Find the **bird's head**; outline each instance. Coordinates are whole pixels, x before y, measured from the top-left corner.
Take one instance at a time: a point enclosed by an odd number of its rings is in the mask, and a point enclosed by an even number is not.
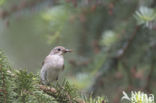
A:
[[[50,54],[55,55],[62,55],[68,52],[71,52],[71,50],[67,49],[62,46],[58,46],[54,48],[53,48]]]

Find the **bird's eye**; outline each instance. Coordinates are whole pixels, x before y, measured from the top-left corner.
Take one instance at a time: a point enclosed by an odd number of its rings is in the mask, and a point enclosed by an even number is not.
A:
[[[58,48],[58,52],[59,51],[62,49]]]

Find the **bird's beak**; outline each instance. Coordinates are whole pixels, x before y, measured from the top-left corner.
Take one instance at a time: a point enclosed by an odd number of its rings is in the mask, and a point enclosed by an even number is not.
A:
[[[69,49],[64,49],[64,53],[71,52],[73,51]]]

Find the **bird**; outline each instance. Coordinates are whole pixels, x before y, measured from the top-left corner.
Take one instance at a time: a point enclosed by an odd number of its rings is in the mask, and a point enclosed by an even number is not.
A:
[[[40,72],[40,76],[42,84],[46,85],[58,80],[59,76],[60,73],[63,72],[64,68],[64,54],[68,52],[72,52],[71,51],[70,49],[66,49],[65,47],[61,46],[58,46],[54,47],[51,51],[48,56],[47,55],[42,63],[42,67]]]

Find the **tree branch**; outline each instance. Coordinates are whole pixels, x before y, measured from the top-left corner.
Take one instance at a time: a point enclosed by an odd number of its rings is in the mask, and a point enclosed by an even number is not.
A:
[[[131,45],[133,42],[133,41],[135,38],[137,34],[137,32],[140,28],[140,26],[136,26],[134,31],[130,38],[128,40],[126,46],[125,46],[118,51],[117,57],[118,59],[122,59],[126,53],[128,49]]]
[[[96,92],[97,89],[99,89],[99,84],[101,84],[103,80],[103,77],[111,71],[118,66],[119,61],[122,61],[123,57],[124,57],[128,50],[131,46],[136,36],[138,31],[139,31],[141,27],[140,26],[136,26],[134,31],[133,33],[127,41],[127,42],[126,46],[125,46],[119,50],[118,51],[116,56],[112,58],[108,58],[111,60],[107,60],[109,61],[105,64],[103,65],[106,65],[105,71],[101,72],[100,73],[95,79],[95,81],[93,85],[91,86],[91,90],[94,92],[92,93]],[[126,69],[125,69],[128,76],[128,78],[129,84],[133,85],[132,84],[131,74],[129,74],[130,72],[127,68],[127,66]],[[126,66],[126,65],[124,62],[124,66]]]
[[[68,101],[68,103],[73,103],[73,100],[71,100],[71,96],[68,93],[65,93],[65,95],[63,97],[60,95],[58,96],[59,93],[55,88],[52,87],[48,87],[43,85],[39,85],[40,89],[43,90],[46,93],[51,96],[55,98],[58,98],[56,100],[62,103],[63,102],[63,103]],[[74,103],[86,103],[84,101],[78,98],[76,100],[74,100]],[[62,88],[63,89],[63,88]],[[66,100],[65,99],[66,99]],[[65,101],[64,101],[65,100]],[[82,102],[83,101],[83,102]]]

